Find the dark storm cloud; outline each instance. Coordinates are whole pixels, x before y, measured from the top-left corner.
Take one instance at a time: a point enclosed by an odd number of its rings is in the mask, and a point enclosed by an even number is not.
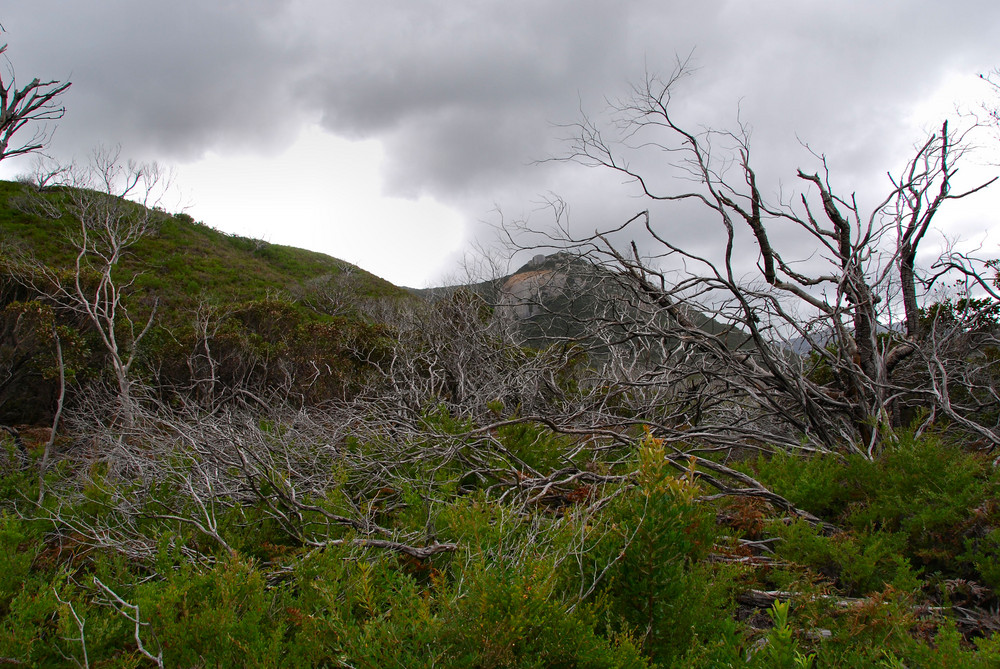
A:
[[[74,85],[64,102],[70,111],[62,122],[54,149],[84,154],[97,143],[122,143],[129,151],[171,159],[196,157],[207,150],[256,143],[264,149],[295,131],[304,111],[289,98],[298,57],[268,27],[280,7],[272,3],[202,2],[195,0],[167,2],[134,2],[126,0],[74,3],[37,0],[5,9],[3,23],[11,61],[22,79],[30,75],[72,79]]]
[[[605,96],[618,96],[647,70],[669,74],[675,56],[693,53],[697,71],[677,92],[678,115],[692,126],[733,127],[738,117],[752,126],[755,157],[770,189],[795,182],[795,167],[816,168],[800,140],[830,157],[835,182],[849,191],[874,189],[920,137],[904,124],[912,107],[955,71],[971,77],[1000,63],[1000,4],[987,0],[942,4],[928,0],[723,2],[555,0],[454,1],[436,0],[292,0],[281,2],[103,0],[85,3],[36,0],[7,7],[2,18],[13,62],[22,76],[73,77],[74,84],[56,147],[81,153],[97,142],[121,142],[131,150],[168,159],[193,159],[207,151],[280,149],[303,123],[316,120],[337,136],[381,139],[386,149],[385,177],[390,194],[432,196],[463,211],[470,222],[487,216],[494,203],[530,211],[535,194],[555,191],[570,201],[584,228],[627,215],[640,206],[614,176],[598,177],[558,164],[531,162],[561,152],[558,124],[577,120],[580,108],[599,114]],[[677,235],[700,233],[691,225],[678,227]]]
[[[391,184],[402,192],[463,193],[497,181],[498,172],[514,173],[539,156],[551,134],[550,121],[562,120],[574,107],[580,85],[586,81],[604,81],[620,63],[606,56],[606,50],[627,46],[627,16],[610,3],[562,1],[542,3],[517,0],[503,3],[401,2],[351,6],[316,37],[316,74],[303,82],[308,94],[323,111],[323,124],[333,132],[361,135],[376,133],[387,142]]]

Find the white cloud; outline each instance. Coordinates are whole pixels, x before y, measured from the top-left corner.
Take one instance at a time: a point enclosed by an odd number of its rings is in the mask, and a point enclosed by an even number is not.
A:
[[[385,194],[382,183],[383,148],[377,140],[351,141],[329,135],[316,125],[307,126],[287,151],[267,158],[248,152],[223,156],[212,152],[198,161],[180,166],[177,172],[177,184],[189,203],[188,214],[219,229],[276,243],[307,248],[347,260],[397,284],[422,287],[429,276],[463,243],[462,215],[428,196],[408,200]]]

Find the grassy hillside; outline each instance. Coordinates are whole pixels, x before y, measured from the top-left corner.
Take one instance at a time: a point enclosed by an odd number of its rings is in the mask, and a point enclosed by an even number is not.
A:
[[[259,392],[295,392],[316,402],[359,386],[382,346],[383,324],[371,318],[365,305],[414,301],[407,292],[352,265],[322,254],[224,233],[194,221],[189,215],[135,209],[138,214],[151,215],[149,230],[116,261],[111,276],[120,290],[121,304],[115,314],[116,342],[124,351],[135,351],[135,381],[155,387],[188,387],[202,383],[201,375],[210,374],[215,392],[245,383]],[[0,384],[0,423],[47,423],[55,406],[54,362],[50,322],[60,329],[74,383],[84,385],[110,377],[111,357],[98,328],[71,297],[58,297],[59,284],[73,291],[76,259],[80,248],[81,222],[74,216],[73,191],[56,187],[40,193],[26,184],[0,182],[0,256],[4,277],[0,294],[0,362],[6,369]],[[87,295],[98,295],[102,250],[90,250],[79,273]],[[92,239],[100,233],[99,215],[93,222]],[[149,331],[140,334],[152,314]]]
[[[329,283],[348,275],[352,300],[404,297],[405,292],[389,283],[342,261],[323,254],[225,233],[194,221],[188,214],[158,215],[155,232],[137,243],[123,264],[127,269],[141,273],[135,285],[138,291],[157,294],[171,309],[183,309],[202,299],[240,301],[260,299],[279,290],[299,295],[320,290]],[[58,189],[39,194],[23,184],[0,181],[0,239],[7,250],[26,250],[48,266],[71,267],[77,250],[71,240],[80,225],[67,215],[54,219],[24,211],[27,197],[41,197],[59,208],[62,192]]]

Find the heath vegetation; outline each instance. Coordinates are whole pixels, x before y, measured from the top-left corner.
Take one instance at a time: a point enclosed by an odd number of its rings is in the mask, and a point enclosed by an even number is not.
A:
[[[816,169],[793,172],[802,192],[771,201],[752,164],[749,131],[692,130],[674,117],[670,102],[687,70],[665,80],[649,77],[618,105],[607,128],[586,117],[572,127],[567,159],[617,171],[635,183],[651,207],[613,229],[575,238],[557,201],[555,226],[541,230],[508,221],[505,236],[515,248],[559,251],[517,274],[418,296],[327,256],[229,235],[160,208],[165,175],[154,166],[122,162],[116,150],[97,151],[87,168],[40,167],[21,182],[0,185],[0,662],[11,666],[648,667],[991,667],[1000,663],[1000,497],[995,448],[1000,442],[1000,298],[994,263],[955,246],[929,250],[928,234],[951,200],[970,197],[993,182],[958,184],[955,174],[978,126],[943,124],[915,146],[911,161],[890,174],[883,199],[865,211],[851,194],[835,191],[825,157],[806,152]],[[717,225],[718,253],[708,256],[675,245],[656,213],[676,202],[696,202]],[[58,118],[55,98],[66,85],[36,82],[52,95],[35,119]],[[661,170],[642,172],[652,152]]]

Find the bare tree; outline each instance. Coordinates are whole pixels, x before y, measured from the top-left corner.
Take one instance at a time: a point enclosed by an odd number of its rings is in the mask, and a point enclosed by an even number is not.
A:
[[[890,182],[887,195],[865,212],[854,195],[839,195],[833,188],[826,158],[815,153],[819,172],[797,171],[803,191],[793,198],[767,199],[752,162],[749,130],[742,124],[736,132],[689,129],[675,118],[671,98],[688,69],[682,63],[667,81],[651,75],[613,108],[614,120],[609,129],[586,117],[574,126],[566,159],[611,170],[637,185],[640,193],[656,204],[692,202],[718,222],[718,254],[705,256],[679,244],[656,216],[659,209],[644,210],[618,227],[576,237],[562,220],[542,244],[570,247],[612,276],[602,312],[590,319],[590,337],[602,339],[612,354],[603,372],[617,388],[655,400],[635,416],[674,440],[736,445],[775,444],[791,448],[854,449],[871,457],[889,439],[900,421],[899,402],[906,395],[960,424],[971,419],[968,408],[948,400],[953,379],[940,368],[943,342],[922,332],[919,318],[922,295],[946,277],[965,276],[946,264],[922,273],[915,260],[943,204],[972,195],[996,180],[956,190],[956,165],[966,150],[967,130],[955,132],[947,123],[916,147],[913,159]],[[903,362],[928,345],[922,375],[909,373],[905,382],[895,374]],[[980,424],[977,433],[991,444],[1000,444],[1000,431]],[[666,157],[662,173],[640,167],[649,157]],[[536,246],[516,236],[526,230],[511,230],[511,238],[520,248]],[[745,262],[747,247],[756,246],[757,263]]]
[[[988,73],[979,75],[993,93],[995,99],[991,102],[984,102],[981,109],[987,114],[989,121],[996,130],[1000,130],[1000,102],[995,98],[1000,95],[1000,68],[995,68]]]
[[[127,299],[138,276],[136,272],[122,271],[122,263],[134,245],[156,230],[160,214],[157,206],[169,186],[169,179],[156,164],[141,164],[120,159],[120,148],[102,149],[94,151],[89,169],[75,172],[73,184],[67,191],[64,205],[76,223],[68,238],[76,255],[72,269],[67,273],[30,259],[23,259],[19,277],[58,308],[83,316],[97,334],[109,359],[116,381],[122,406],[127,407],[130,402],[132,380],[130,374],[137,357],[140,343],[152,325],[156,314],[156,300],[147,306],[144,315],[137,316],[135,306]]]
[[[41,154],[37,154],[33,157],[30,171],[18,177],[19,182],[26,183],[38,191],[43,191],[58,186],[69,185],[76,170],[75,163],[66,164],[59,162],[52,158]]]
[[[7,76],[0,75],[0,159],[36,152],[45,148],[51,136],[51,131],[44,123],[61,119],[65,113],[65,108],[59,104],[57,99],[70,88],[71,83],[54,80],[43,81],[38,78],[33,79],[23,87],[18,88],[13,70],[8,61]],[[35,131],[31,138],[20,144],[12,143],[15,134],[27,125],[35,125]],[[5,54],[8,45],[4,44],[0,48],[0,54]]]

